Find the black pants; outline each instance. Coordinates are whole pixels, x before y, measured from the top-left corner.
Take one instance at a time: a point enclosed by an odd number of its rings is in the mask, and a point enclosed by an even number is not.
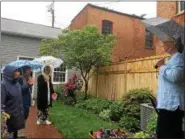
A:
[[[15,132],[10,132],[7,134],[11,134],[11,139],[13,136],[13,139],[17,139],[18,137],[18,131],[13,131]]]
[[[157,132],[157,138],[160,139],[164,139],[166,138],[171,139],[184,138],[184,134],[182,129],[183,121],[184,112],[178,109],[175,111],[171,111],[160,109],[159,112],[157,122],[157,129],[156,134]]]
[[[18,137],[18,131],[15,131],[13,134],[14,139],[17,139]]]
[[[25,120],[27,120],[29,115],[29,106],[24,106],[24,116]]]
[[[37,112],[38,120],[41,121],[46,121],[48,118],[48,109],[44,109],[40,110],[38,108],[38,114]]]

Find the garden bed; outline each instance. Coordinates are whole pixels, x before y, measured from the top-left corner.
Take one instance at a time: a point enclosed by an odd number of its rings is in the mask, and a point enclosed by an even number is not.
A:
[[[151,92],[148,88],[143,88],[139,89],[131,90],[124,95],[121,100],[115,101],[110,101],[103,99],[90,96],[84,101],[84,96],[83,92],[77,92],[77,104],[73,105],[67,103],[69,98],[65,98],[64,95],[60,94],[61,96],[59,100],[60,102],[57,102],[58,110],[56,107],[56,113],[54,108],[52,109],[53,119],[57,125],[59,130],[62,131],[63,135],[67,137],[81,137],[82,134],[84,138],[88,136],[86,135],[91,131],[96,131],[99,129],[114,129],[119,128],[124,129],[124,131],[130,132],[134,133],[134,137],[140,138],[144,138],[150,136],[152,136],[155,131],[156,121],[152,120],[147,128],[147,132],[142,132],[140,128],[140,104],[145,103],[150,103],[149,95]],[[62,126],[59,124],[62,124],[61,119],[66,121],[64,123]],[[56,121],[57,117],[61,117],[60,121]],[[109,126],[111,124],[117,127]],[[61,101],[65,103],[61,104]],[[103,122],[105,124],[99,124]],[[66,112],[67,110],[67,116]]]

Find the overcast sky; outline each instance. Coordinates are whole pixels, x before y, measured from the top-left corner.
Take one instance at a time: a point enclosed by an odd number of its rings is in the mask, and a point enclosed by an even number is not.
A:
[[[51,26],[51,14],[47,12],[47,6],[52,2],[1,2],[1,17],[2,17],[19,20],[29,22],[47,25]],[[147,14],[146,18],[155,17],[156,15],[156,2],[88,2],[91,3],[100,6],[109,8],[117,11],[126,13],[130,14],[134,14],[138,15]],[[87,2],[55,2],[55,27],[65,28],[69,25],[71,21],[80,11],[87,3]]]

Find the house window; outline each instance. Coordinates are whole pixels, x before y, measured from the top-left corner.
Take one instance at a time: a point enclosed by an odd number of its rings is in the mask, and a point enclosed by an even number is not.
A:
[[[103,20],[102,23],[102,34],[106,34],[104,35],[108,34],[112,34],[113,27],[113,23],[112,22],[107,20]]]
[[[152,48],[153,46],[153,40],[152,33],[146,30],[145,29],[146,33],[145,40],[145,44],[146,48]]]
[[[60,83],[65,83],[66,81],[66,69],[65,65],[62,64],[59,68],[55,68],[53,72],[53,81],[55,84]]]
[[[180,0],[178,3],[178,7],[179,11],[180,12],[185,10],[185,1]]]

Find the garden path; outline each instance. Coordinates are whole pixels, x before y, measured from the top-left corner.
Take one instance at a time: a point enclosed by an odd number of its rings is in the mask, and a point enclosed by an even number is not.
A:
[[[35,106],[32,106],[30,110],[30,114],[26,124],[26,128],[24,132],[24,134],[28,139],[31,138],[56,138],[60,139],[58,138],[63,138],[62,136],[57,130],[54,125],[38,125],[36,124],[37,118],[37,110]]]

